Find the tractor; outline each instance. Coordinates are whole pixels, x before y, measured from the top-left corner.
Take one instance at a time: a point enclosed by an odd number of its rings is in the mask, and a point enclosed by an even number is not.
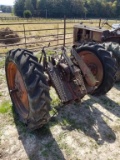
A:
[[[113,24],[112,26],[107,22],[109,21],[104,21],[101,26],[101,21],[100,19],[99,27],[89,27],[85,25],[81,24],[75,25],[74,27],[73,40],[73,44],[78,46],[82,44],[83,43],[94,42],[100,44],[108,51],[112,54],[112,57],[116,59],[117,67],[118,68],[116,74],[116,81],[120,81],[120,45],[119,47],[120,41],[120,24]],[[106,30],[106,29],[102,27],[105,25],[109,26],[110,30]],[[79,53],[79,50],[78,51]]]
[[[105,49],[102,45],[95,43],[83,43],[79,46],[73,45],[69,52],[65,47],[62,47],[60,52],[52,55],[48,55],[44,46],[40,54],[40,58],[37,58],[31,51],[24,49],[19,49],[21,48],[11,50],[7,53],[5,63],[5,70],[7,83],[9,92],[13,105],[13,109],[20,121],[21,121],[26,125],[29,130],[34,130],[39,128],[43,126],[48,123],[50,119],[50,115],[49,113],[51,109],[51,99],[49,91],[50,91],[50,87],[54,87],[59,98],[63,104],[68,104],[74,102],[78,102],[87,94],[93,95],[97,96],[106,94],[113,86],[115,80],[116,70],[116,62],[114,58],[112,58],[111,53]],[[86,32],[90,39],[93,34],[89,31]],[[76,28],[79,30],[76,32],[77,38],[80,37],[77,33],[83,31],[79,28]],[[99,34],[95,37],[98,38]]]

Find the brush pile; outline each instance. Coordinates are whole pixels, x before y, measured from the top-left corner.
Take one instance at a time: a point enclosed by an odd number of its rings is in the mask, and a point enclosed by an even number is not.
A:
[[[8,27],[4,28],[1,28],[0,31],[0,43],[9,44],[16,43],[20,41],[20,37],[19,36],[16,32],[12,30]]]

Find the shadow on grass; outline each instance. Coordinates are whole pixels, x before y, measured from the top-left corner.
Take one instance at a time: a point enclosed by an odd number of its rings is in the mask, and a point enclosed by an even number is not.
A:
[[[95,97],[91,96],[92,100],[96,103],[100,104],[102,107],[106,109],[113,114],[119,118],[120,118],[120,103],[118,102],[116,102],[111,99],[105,95],[103,96]]]
[[[78,133],[80,133],[79,141],[81,141],[81,133],[83,133],[89,137],[90,137],[95,140],[98,145],[101,145],[105,143],[103,142],[114,143],[116,139],[116,136],[113,130],[109,127],[107,123],[104,119],[103,117],[106,117],[109,121],[113,121],[110,118],[105,115],[95,107],[94,108],[94,103],[98,103],[105,108],[110,110],[112,113],[116,115],[116,112],[114,112],[113,107],[108,105],[106,105],[106,103],[111,103],[115,105],[118,105],[107,97],[104,96],[100,98],[101,99],[92,97],[92,99],[89,99],[85,101],[80,104],[72,104],[60,107],[55,107],[57,112],[55,114],[51,119],[51,120],[48,125],[47,125],[41,129],[35,131],[31,133],[29,133],[26,129],[26,127],[17,120],[15,120],[16,125],[18,132],[20,140],[21,140],[29,159],[32,160],[61,160],[65,160],[64,156],[61,151],[58,144],[54,138],[50,130],[51,126],[60,125],[61,125],[64,133],[65,129],[67,131],[77,130]],[[120,116],[120,112],[119,112],[117,116]],[[105,99],[107,101],[105,104]]]
[[[14,119],[19,136],[19,138],[21,141],[23,145],[25,150],[28,157],[28,159],[33,160],[65,160],[65,159],[59,147],[50,130],[49,124],[42,128],[32,132],[29,132],[26,128],[26,126],[22,124],[22,123],[17,120],[15,115],[13,112],[14,116]]]
[[[58,112],[58,114],[55,118],[54,116],[54,121],[59,122],[61,125],[63,130],[70,130],[68,131],[77,130],[78,132],[82,132],[86,135],[94,139],[97,143],[97,144],[101,145],[105,142],[112,143],[116,140],[116,137],[114,132],[108,125],[105,121],[104,122],[103,116],[106,116],[110,121],[111,119],[105,115],[103,115],[103,113],[93,106],[94,102],[90,99],[85,101],[81,104],[73,105],[67,105],[66,107],[62,107]]]

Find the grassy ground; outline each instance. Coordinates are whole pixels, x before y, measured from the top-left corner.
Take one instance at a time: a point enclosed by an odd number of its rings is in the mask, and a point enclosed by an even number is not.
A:
[[[73,103],[65,106],[61,106],[60,102],[53,88],[50,93],[53,100],[52,102],[51,121],[44,127],[36,131],[30,133],[26,128],[26,126],[19,122],[16,116],[12,111],[12,104],[10,100],[7,88],[5,77],[4,65],[2,62],[0,69],[0,159],[3,160],[53,160],[103,160],[116,160],[120,159],[120,121],[120,99],[119,101],[120,93],[120,83],[115,84],[111,91],[108,92],[105,96],[95,97],[90,96],[86,96],[82,99],[81,103]]]
[[[0,18],[7,17],[17,17],[15,16],[11,13],[0,13]]]
[[[115,85],[113,89],[105,96],[102,96],[98,98],[94,97],[87,96],[83,99],[81,104],[72,104],[65,106],[58,107],[59,105],[59,101],[53,90],[52,93],[52,97],[54,98],[52,104],[55,108],[51,113],[51,116],[55,116],[51,120],[48,125],[34,132],[30,133],[27,131],[25,126],[18,121],[13,119],[13,114],[11,108],[11,103],[9,102],[2,103],[1,107],[6,109],[2,110],[0,108],[0,119],[2,123],[0,125],[0,155],[2,160],[7,159],[16,159],[19,157],[20,160],[24,159],[25,160],[72,160],[84,160],[82,159],[91,160],[114,160],[118,160],[120,157],[119,153],[120,151],[120,128],[119,130],[120,122],[120,113],[119,100],[116,96],[120,96],[119,91],[119,85]]]
[[[52,103],[51,120],[46,126],[38,130],[31,133],[27,131],[26,126],[19,122],[12,111],[12,104],[9,96],[5,78],[4,63],[4,56],[0,56],[0,159],[3,160],[67,160],[120,160],[120,98],[120,83],[115,84],[111,91],[110,91],[104,96],[98,97],[86,96],[82,99],[81,103],[75,103],[65,106],[61,106],[60,102],[54,90],[51,88],[51,96],[53,100]],[[39,25],[32,26],[26,25],[33,30],[34,28],[38,29]],[[20,25],[16,27],[16,30],[22,28]],[[93,26],[93,21],[88,23]],[[46,28],[51,26],[43,26],[42,28],[46,27]],[[32,32],[29,34],[37,34]],[[71,27],[75,24],[73,23]],[[98,25],[98,23],[95,24]]]

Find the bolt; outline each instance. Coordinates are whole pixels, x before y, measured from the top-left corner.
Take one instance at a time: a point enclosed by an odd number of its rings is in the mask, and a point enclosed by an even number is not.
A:
[[[18,92],[18,89],[13,89],[9,91],[11,92],[10,93]]]

